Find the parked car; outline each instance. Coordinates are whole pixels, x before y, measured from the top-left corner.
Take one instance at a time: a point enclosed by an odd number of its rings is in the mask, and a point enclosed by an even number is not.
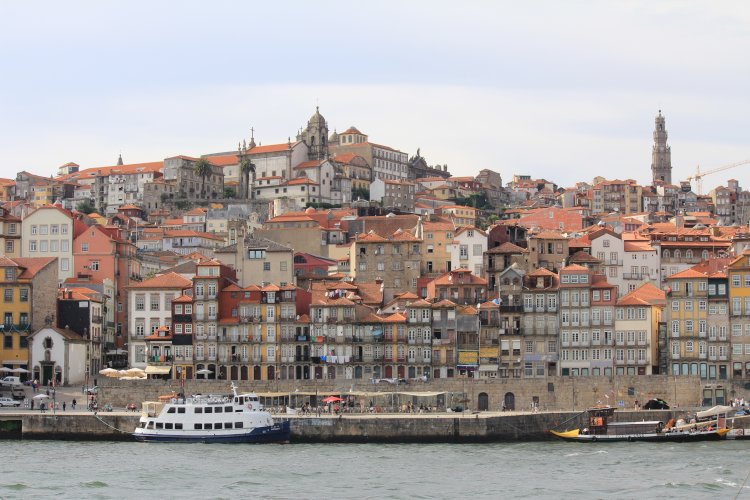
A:
[[[0,397],[0,407],[19,407],[21,404],[21,402],[8,397]]]
[[[0,385],[7,386],[11,386],[22,385],[21,380],[20,382],[20,377],[14,376],[8,376],[1,379],[0,380]]]

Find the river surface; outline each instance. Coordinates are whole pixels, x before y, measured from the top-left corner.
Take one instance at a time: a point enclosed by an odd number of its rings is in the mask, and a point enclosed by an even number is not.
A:
[[[7,441],[0,441],[0,498],[250,498],[479,498],[735,498],[750,498],[750,485],[740,488],[750,472],[750,441],[730,441],[714,443],[657,444],[647,443],[599,443],[589,444],[554,442],[477,444],[471,445],[431,444],[334,444],[242,445],[39,441]]]

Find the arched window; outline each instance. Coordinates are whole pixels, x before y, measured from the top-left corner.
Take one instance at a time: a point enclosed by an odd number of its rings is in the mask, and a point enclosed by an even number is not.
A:
[[[692,259],[693,257],[693,253],[691,249],[687,249],[689,250],[686,250],[686,259]]]
[[[707,250],[703,250],[701,258],[703,259],[701,260],[709,260],[709,251]]]
[[[681,253],[679,249],[675,249],[677,250],[674,250],[674,258],[676,259],[680,259],[681,257]]]
[[[664,250],[663,253],[663,258],[670,258],[670,251],[668,250]]]

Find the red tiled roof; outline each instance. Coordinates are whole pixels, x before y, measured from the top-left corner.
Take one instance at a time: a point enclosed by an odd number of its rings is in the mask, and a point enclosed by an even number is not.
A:
[[[148,280],[128,286],[127,288],[135,288],[139,289],[150,288],[177,288],[184,289],[192,287],[192,281],[187,279],[180,275],[173,272],[170,272],[165,274],[156,276]]]
[[[22,267],[26,269],[17,277],[20,279],[30,279],[36,276],[36,274],[57,258],[53,257],[35,257],[31,258],[27,257],[28,258],[15,258],[12,260]]]
[[[618,306],[637,305],[648,305],[663,304],[665,303],[666,293],[650,283],[646,283],[629,293],[616,302]]]
[[[256,154],[267,153],[288,151],[290,148],[290,143],[283,143],[281,144],[276,144],[261,146],[257,146],[249,150],[248,153],[252,155]],[[293,145],[297,143],[291,144]]]

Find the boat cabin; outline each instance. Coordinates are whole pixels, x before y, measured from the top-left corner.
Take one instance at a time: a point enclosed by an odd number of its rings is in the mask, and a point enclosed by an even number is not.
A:
[[[588,434],[597,436],[610,435],[610,436],[661,433],[665,425],[659,421],[612,422],[615,408],[607,406],[608,407],[596,407],[588,409],[588,428],[584,430],[584,434]]]

